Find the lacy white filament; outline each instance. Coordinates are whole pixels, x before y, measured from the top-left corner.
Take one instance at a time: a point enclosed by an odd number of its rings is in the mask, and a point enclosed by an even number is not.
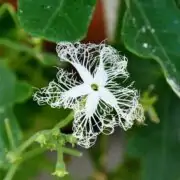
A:
[[[76,71],[71,73],[61,69],[57,72],[57,82],[53,81],[49,83],[48,87],[41,88],[33,96],[39,105],[49,104],[52,108],[61,108],[59,107],[69,108],[74,110],[73,134],[77,139],[77,143],[81,146],[88,148],[92,146],[95,142],[97,137],[100,133],[110,134],[114,132],[114,127],[118,125],[125,130],[131,128],[135,120],[142,122],[144,121],[144,114],[142,106],[139,103],[139,95],[137,90],[133,88],[131,83],[128,87],[123,87],[123,81],[129,77],[127,70],[127,59],[125,56],[121,56],[113,47],[105,44],[96,45],[91,43],[87,44],[63,42],[58,44],[56,50],[61,61],[65,61],[71,64]],[[121,83],[119,83],[121,79]]]

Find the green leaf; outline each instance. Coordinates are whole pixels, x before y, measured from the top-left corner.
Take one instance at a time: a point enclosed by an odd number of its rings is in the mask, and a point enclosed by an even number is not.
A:
[[[179,122],[180,112],[179,110],[180,106],[180,101],[178,98],[165,84],[159,83],[160,87],[161,86],[159,94],[159,101],[157,104],[157,110],[161,121],[160,121],[159,125],[145,121],[148,125],[139,129],[132,136],[128,142],[128,155],[132,157],[138,157],[141,161],[141,165],[142,169],[141,174],[141,180],[180,180],[180,174],[179,170],[180,164],[180,138],[179,134],[180,120]]]
[[[25,30],[33,35],[38,37],[42,37],[55,42],[62,41],[74,41],[81,40],[86,34],[89,23],[95,6],[96,0],[58,0],[52,0],[54,1],[46,0],[31,1],[27,0],[19,0],[19,8],[18,12],[21,24]],[[31,12],[33,8],[33,13]]]
[[[179,62],[180,52],[179,48],[180,46],[180,13],[173,0],[161,0],[156,2],[147,0],[132,0],[127,2],[127,10],[123,22],[122,37],[127,48],[129,50],[139,56],[147,58],[152,58],[156,60],[160,65],[165,75],[167,81],[176,94],[180,97],[180,60]]]

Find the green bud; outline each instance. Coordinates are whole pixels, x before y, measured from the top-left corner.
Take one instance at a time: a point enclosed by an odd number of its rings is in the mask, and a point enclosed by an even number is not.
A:
[[[65,144],[65,139],[64,138],[60,138],[58,141],[58,143],[60,146],[64,146]]]
[[[32,39],[31,37],[32,43],[36,45],[41,43],[42,41],[42,39],[40,38],[33,37]]]
[[[67,135],[66,137],[66,141],[72,144],[73,147],[76,143],[77,141],[77,140],[74,136],[70,135]]]
[[[58,177],[63,177],[69,173],[65,170],[57,170],[53,173],[51,174]]]
[[[60,130],[58,129],[54,129],[52,133],[52,137],[53,136],[57,138],[60,136]]]
[[[44,134],[39,134],[35,140],[37,142],[42,146],[46,145],[47,141],[46,143],[47,140]]]
[[[57,160],[55,172],[51,175],[54,175],[59,177],[63,177],[69,173],[66,171],[66,167],[63,159],[63,154],[60,150],[56,153],[58,153],[57,156],[58,154]]]
[[[52,151],[56,150],[57,149],[56,144],[52,143],[48,143],[47,142],[46,147]]]

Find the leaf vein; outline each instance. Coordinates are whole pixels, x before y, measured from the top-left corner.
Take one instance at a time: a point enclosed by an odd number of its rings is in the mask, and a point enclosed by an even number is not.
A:
[[[59,12],[62,8],[64,3],[64,0],[61,0],[58,7],[56,9],[49,19],[46,25],[42,31],[44,34],[46,32],[48,28],[49,28],[56,17]]]

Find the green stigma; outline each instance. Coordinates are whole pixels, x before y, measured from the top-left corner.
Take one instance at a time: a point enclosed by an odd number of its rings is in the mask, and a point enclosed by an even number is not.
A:
[[[99,89],[97,84],[91,84],[91,88],[95,91],[99,91],[97,90]]]

